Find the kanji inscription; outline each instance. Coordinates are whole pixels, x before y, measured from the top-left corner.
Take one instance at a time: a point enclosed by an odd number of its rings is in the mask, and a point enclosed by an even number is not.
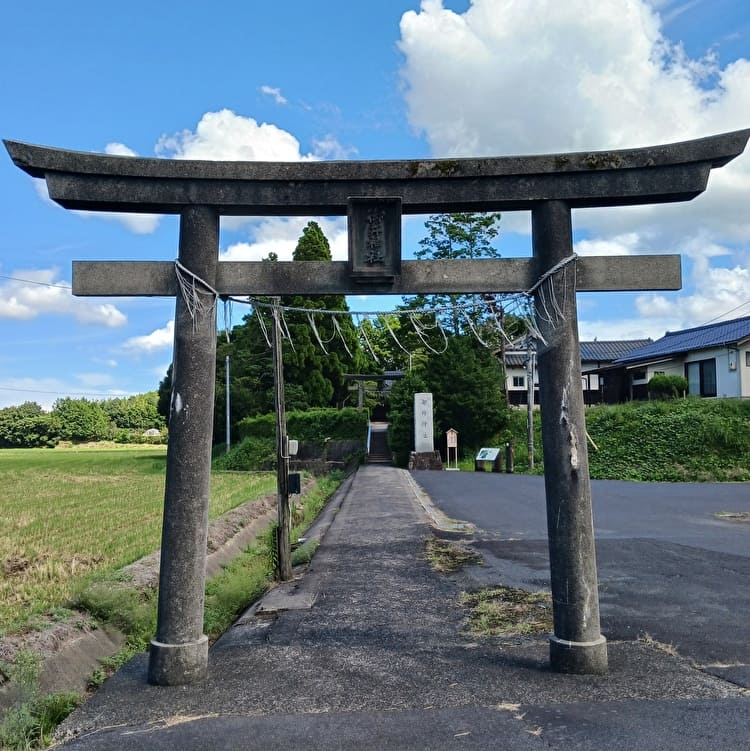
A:
[[[350,197],[348,201],[348,213],[349,259],[352,279],[363,282],[374,281],[379,282],[392,280],[401,273],[401,198],[385,198]]]

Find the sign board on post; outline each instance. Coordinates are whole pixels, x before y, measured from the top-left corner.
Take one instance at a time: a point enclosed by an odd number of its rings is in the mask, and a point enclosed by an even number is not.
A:
[[[458,470],[457,447],[457,441],[458,431],[450,427],[446,432],[447,460],[447,470]],[[451,466],[451,450],[453,450],[454,466]]]
[[[485,471],[484,466],[486,462],[492,463],[492,472],[501,472],[501,463],[500,448],[481,448],[475,458],[475,471]]]

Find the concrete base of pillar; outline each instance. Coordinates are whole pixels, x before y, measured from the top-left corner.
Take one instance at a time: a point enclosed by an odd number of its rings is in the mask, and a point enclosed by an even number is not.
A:
[[[608,670],[608,660],[606,640],[605,636],[600,636],[597,640],[589,642],[575,642],[561,639],[553,635],[550,639],[550,657],[552,670],[561,673],[586,674],[606,674]]]
[[[411,452],[409,457],[408,470],[442,470],[443,466],[440,452],[436,450],[432,452]]]
[[[192,684],[203,680],[207,677],[208,661],[208,636],[202,635],[198,641],[181,644],[167,644],[152,640],[150,646],[148,674],[148,682],[155,685],[181,685]]]

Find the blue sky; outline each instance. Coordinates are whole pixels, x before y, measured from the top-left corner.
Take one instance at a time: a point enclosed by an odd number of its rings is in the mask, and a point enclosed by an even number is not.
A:
[[[71,149],[168,158],[261,159],[382,159],[534,153],[652,145],[750,127],[750,12],[746,0],[431,0],[218,2],[42,2],[5,7],[0,35],[0,137]],[[172,299],[72,299],[71,260],[171,260],[176,256],[177,224],[173,217],[115,217],[67,212],[49,201],[42,186],[14,167],[4,151],[0,155],[0,194],[3,224],[0,247],[0,407],[34,399],[48,408],[59,395],[125,395],[155,389],[171,358]],[[685,288],[677,293],[628,293],[578,296],[581,338],[638,338],[750,312],[750,153],[712,175],[706,195],[684,205],[575,212],[574,219],[579,254],[682,253]],[[222,226],[222,258],[257,259],[273,250],[289,258],[306,219],[227,221]],[[499,246],[504,257],[529,255],[529,219],[525,214],[505,214]],[[338,258],[346,256],[346,229],[343,219],[319,219]],[[423,218],[409,218],[404,225],[405,256],[412,256],[423,230]],[[351,309],[374,309],[375,301],[351,299]]]

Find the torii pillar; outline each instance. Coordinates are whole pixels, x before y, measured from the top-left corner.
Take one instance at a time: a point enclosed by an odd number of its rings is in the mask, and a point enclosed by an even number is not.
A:
[[[33,177],[45,178],[50,197],[67,209],[180,215],[179,273],[191,275],[199,291],[222,295],[298,295],[399,294],[524,292],[533,289],[541,276],[572,255],[571,210],[579,208],[687,201],[705,191],[711,169],[722,166],[745,150],[750,129],[687,142],[637,149],[537,156],[384,162],[316,162],[294,163],[226,162],[148,159],[81,153],[5,141],[14,163]],[[165,500],[157,634],[150,648],[149,681],[159,684],[194,683],[207,674],[207,640],[202,633],[216,338],[214,310],[193,309],[180,291],[174,262],[73,262],[73,294],[95,296],[177,296],[174,378]],[[538,321],[543,342],[539,362],[554,629],[550,642],[550,666],[560,672],[601,673],[607,670],[606,642],[600,631],[594,540],[575,301],[576,290],[594,291],[680,289],[680,256],[583,257],[575,263],[575,274],[562,272],[550,279],[561,314],[559,321]],[[348,215],[365,235],[370,231],[359,210],[375,215],[528,210],[532,211],[533,258],[392,262],[388,268],[374,268],[383,259],[379,248],[369,248],[366,257],[345,262],[218,262],[218,221],[220,215]],[[392,237],[393,224],[383,234]]]

